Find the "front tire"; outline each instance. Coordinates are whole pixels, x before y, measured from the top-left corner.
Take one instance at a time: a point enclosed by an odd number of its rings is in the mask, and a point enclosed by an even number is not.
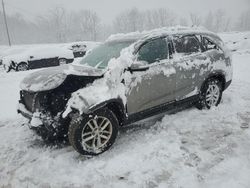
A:
[[[195,106],[199,109],[209,109],[214,106],[218,106],[220,104],[222,96],[223,91],[222,87],[222,83],[218,79],[212,78],[206,81],[202,89],[200,94],[200,98],[198,104]]]
[[[118,132],[119,123],[114,113],[110,110],[106,108],[101,109],[96,111],[89,115],[75,117],[71,122],[69,126],[68,138],[70,143],[74,148],[78,152],[83,155],[98,155],[108,150],[114,143],[117,136]]]

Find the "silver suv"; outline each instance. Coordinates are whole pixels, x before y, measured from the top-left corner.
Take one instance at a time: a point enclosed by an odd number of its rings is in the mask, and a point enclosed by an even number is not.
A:
[[[175,111],[192,106],[196,106],[200,109],[209,109],[219,104],[221,100],[223,91],[228,88],[232,80],[232,70],[230,54],[221,39],[215,33],[189,28],[179,29],[159,29],[147,33],[123,35],[113,37],[90,52],[80,62],[56,68],[51,68],[36,72],[25,78],[22,82],[18,112],[30,120],[30,127],[45,139],[58,139],[62,137],[66,137],[77,152],[86,155],[97,155],[109,149],[116,139],[119,127],[159,114]]]

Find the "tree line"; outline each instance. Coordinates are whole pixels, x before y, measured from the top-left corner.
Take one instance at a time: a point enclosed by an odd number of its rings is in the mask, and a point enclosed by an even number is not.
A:
[[[203,26],[208,29],[215,32],[222,32],[234,30],[243,31],[250,30],[250,10],[241,13],[241,14],[237,20],[232,20],[226,13],[226,12],[220,9],[208,12],[205,16],[202,16],[191,12],[187,17],[181,17],[173,11],[166,8],[162,8],[142,11],[135,8],[129,9],[120,13],[120,14],[116,16],[111,24],[107,24],[103,23],[101,18],[95,11],[89,10],[82,10],[74,12],[67,11],[60,6],[49,11],[45,15],[37,17],[34,21],[26,21],[21,14],[7,15],[11,39],[14,44],[41,43],[56,43],[88,40],[93,41],[104,41],[110,34],[119,33],[124,33],[138,31],[148,30],[161,27],[165,27],[177,25],[188,26]],[[0,12],[0,45],[7,44],[7,39],[4,25],[2,12]]]

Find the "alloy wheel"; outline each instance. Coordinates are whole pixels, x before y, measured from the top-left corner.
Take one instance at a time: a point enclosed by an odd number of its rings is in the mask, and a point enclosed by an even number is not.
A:
[[[20,71],[26,71],[28,69],[26,64],[22,63],[20,65],[19,63],[17,70]]]
[[[220,98],[220,91],[221,93],[219,86],[215,83],[209,85],[207,90],[206,93],[206,102],[209,107],[216,106]]]
[[[85,125],[82,131],[82,136],[81,134],[82,141],[82,145],[83,149],[84,149],[91,152],[97,152],[102,150],[109,141],[112,135],[112,131],[113,131],[111,122],[110,121],[110,120],[104,117],[98,116],[97,116],[92,119],[89,120]]]

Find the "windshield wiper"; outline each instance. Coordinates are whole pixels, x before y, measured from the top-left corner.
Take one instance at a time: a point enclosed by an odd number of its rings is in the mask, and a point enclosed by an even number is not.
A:
[[[95,67],[96,68],[98,68],[103,62],[104,61],[100,61]]]

